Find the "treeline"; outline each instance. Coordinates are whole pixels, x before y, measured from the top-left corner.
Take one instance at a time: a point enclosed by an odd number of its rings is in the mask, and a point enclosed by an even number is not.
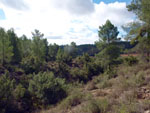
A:
[[[94,57],[92,57],[86,53],[83,53],[83,55],[78,55],[78,49],[75,43],[73,42],[69,45],[64,46],[63,48],[55,44],[48,44],[47,40],[43,38],[45,36],[36,29],[32,34],[32,39],[28,39],[24,34],[22,37],[17,37],[13,29],[6,31],[2,28],[0,28],[0,93],[0,113],[24,113],[31,112],[35,110],[45,108],[51,105],[55,104],[67,96],[69,91],[72,86],[71,84],[78,82],[81,83],[85,83],[92,79],[93,76],[97,75],[103,71],[102,67],[96,62]]]
[[[89,54],[90,56],[94,56],[96,54],[100,52],[100,51],[95,44],[81,44],[83,45],[79,45],[75,46],[77,47],[77,55],[83,55],[85,53]],[[121,47],[122,47],[122,54],[126,53],[123,51],[125,50],[129,50],[135,47],[136,46],[136,42],[135,44],[131,44],[130,41],[125,41],[119,40],[121,41],[115,42],[116,44],[117,45]],[[65,47],[66,46],[61,46],[59,47],[63,49]]]
[[[0,47],[1,45],[0,52],[0,88],[0,111],[4,113],[20,113],[31,112],[38,109],[46,108],[50,105],[53,105],[60,101],[68,95],[71,88],[74,87],[73,84],[80,83],[86,83],[90,80],[95,76],[105,72],[113,74],[109,77],[114,77],[114,73],[112,71],[113,67],[121,63],[123,60],[118,59],[121,53],[122,48],[118,43],[119,39],[117,37],[119,32],[117,28],[108,20],[105,25],[101,26],[99,30],[100,41],[96,42],[96,45],[90,47],[90,45],[86,46],[78,46],[73,42],[69,45],[62,47],[55,44],[48,44],[47,40],[43,38],[45,35],[36,30],[32,34],[32,39],[28,39],[25,35],[21,37],[17,37],[13,29],[6,31],[2,28],[0,28]],[[105,32],[109,31],[110,30],[112,31],[106,36]],[[106,27],[108,28],[103,31],[101,30]]]
[[[85,84],[94,77],[102,73],[108,73],[108,78],[112,78],[117,76],[115,68],[120,64],[125,63],[128,65],[133,65],[140,61],[146,62],[146,63],[150,61],[150,22],[150,18],[149,13],[145,4],[150,2],[149,0],[140,1],[134,0],[128,6],[129,11],[133,11],[141,21],[130,23],[123,26],[124,30],[129,34],[125,38],[128,42],[120,42],[120,39],[118,37],[119,32],[117,27],[112,24],[108,19],[105,24],[99,27],[98,33],[99,37],[99,41],[96,42],[94,46],[90,50],[90,45],[86,46],[78,46],[73,42],[69,45],[61,47],[56,44],[49,44],[40,31],[36,30],[32,33],[32,39],[28,39],[24,34],[22,37],[18,37],[15,33],[13,29],[6,31],[2,28],[0,28],[0,113],[25,113],[34,111],[40,109],[47,108],[51,105],[54,105],[61,101],[64,98],[68,96],[72,88],[73,88],[78,84]],[[124,58],[119,56],[124,52],[127,52],[126,49],[129,49],[133,47],[132,52],[137,52],[141,55],[140,60],[134,57],[130,57]],[[133,44],[136,45],[130,45],[129,42]]]
[[[68,95],[71,88],[74,87],[73,84],[80,83],[86,83],[90,80],[95,76],[101,73],[106,72],[110,73],[114,66],[119,64],[122,62],[118,58],[121,52],[121,46],[117,45],[118,39],[117,37],[119,32],[115,26],[108,20],[101,28],[108,27],[106,30],[112,30],[112,32],[109,32],[110,36],[105,38],[100,41],[96,42],[96,45],[90,47],[90,45],[86,46],[78,46],[73,42],[69,45],[62,47],[55,44],[48,44],[47,40],[43,38],[45,35],[36,30],[32,34],[32,39],[28,39],[25,35],[21,37],[17,37],[13,29],[6,31],[2,28],[0,28],[0,47],[1,45],[0,52],[0,88],[0,111],[4,113],[20,113],[31,112],[38,109],[46,108],[50,105],[53,105],[60,101]],[[99,35],[105,36],[105,31],[102,33],[100,28]]]

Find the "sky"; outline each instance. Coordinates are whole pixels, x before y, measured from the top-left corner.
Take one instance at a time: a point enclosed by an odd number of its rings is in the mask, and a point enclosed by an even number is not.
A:
[[[99,39],[98,34],[98,30],[99,26],[104,25],[107,19],[108,20],[109,19],[114,25],[118,27],[118,29],[120,32],[119,36],[121,37],[124,33],[121,28],[121,26],[134,20],[135,16],[133,13],[127,11],[126,6],[126,5],[130,3],[131,0],[0,0],[0,27],[2,27],[6,29],[7,30],[13,27],[16,33],[19,37],[25,34],[28,38],[32,38],[32,36],[31,32],[34,32],[35,29],[37,29],[42,33],[44,33],[44,38],[47,38],[48,42],[53,44],[54,43],[61,45],[69,44],[74,41],[77,45],[84,44],[92,44]]]

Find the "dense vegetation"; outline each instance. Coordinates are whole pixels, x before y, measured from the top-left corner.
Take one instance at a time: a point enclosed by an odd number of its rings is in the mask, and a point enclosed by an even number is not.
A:
[[[83,45],[77,46],[73,41],[70,45],[60,46],[56,44],[49,44],[40,31],[36,30],[32,33],[32,39],[27,38],[25,35],[18,37],[13,29],[6,31],[4,28],[0,28],[0,113],[29,113],[33,112],[52,113],[119,113],[142,113],[150,109],[150,89],[148,89],[150,79],[149,75],[150,57],[150,21],[149,8],[146,4],[150,3],[150,0],[132,0],[131,4],[127,6],[128,10],[135,13],[140,21],[136,21],[123,26],[123,28],[127,33],[126,42],[122,42],[118,36],[119,32],[117,27],[112,24],[108,19],[105,24],[99,27],[98,34],[100,39],[93,45]],[[135,56],[129,56],[133,52]],[[127,54],[128,56],[124,56],[120,54]]]

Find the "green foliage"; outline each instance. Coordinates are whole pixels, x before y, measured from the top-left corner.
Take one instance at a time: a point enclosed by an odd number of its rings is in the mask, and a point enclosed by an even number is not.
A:
[[[20,38],[20,45],[21,47],[20,48],[21,52],[20,50],[22,57],[23,58],[24,58],[31,55],[31,45],[32,47],[31,43],[32,44],[30,39],[26,39],[28,38],[24,35]]]
[[[71,73],[70,71],[71,76],[74,81],[77,81],[82,82],[80,81],[84,82],[88,81],[89,77],[88,79],[88,74],[85,70],[78,68],[75,68],[71,69]]]
[[[3,113],[23,113],[27,111],[30,111],[32,107],[31,96],[28,92],[26,88],[21,84],[19,83],[17,86],[17,82],[19,82],[15,80],[10,78],[9,75],[9,73],[6,74],[1,76],[0,79],[0,101],[1,99],[0,104],[0,112]]]
[[[97,56],[101,61],[101,65],[106,69],[106,68],[110,69],[110,66],[115,63],[114,62],[120,55],[120,48],[116,46],[111,44],[112,45],[109,45],[100,52]]]
[[[70,80],[70,75],[69,77],[70,74],[69,73],[70,67],[65,63],[61,62],[61,64],[59,61],[58,66],[58,67],[55,71],[57,77],[64,78],[67,80]]]
[[[136,57],[130,56],[128,57],[126,57],[123,59],[124,63],[130,66],[131,66],[138,63],[138,59]]]
[[[3,28],[0,28],[0,62],[3,66],[5,63],[9,63],[10,62],[13,55],[13,47],[10,45],[11,43],[9,39],[7,34]]]
[[[0,112],[4,113],[8,113],[9,110],[11,110],[11,106],[8,106],[12,104],[12,100],[13,96],[12,95],[12,91],[14,90],[15,86],[15,81],[10,79],[7,75],[2,75],[0,78],[0,93],[1,91],[0,96]]]
[[[18,38],[13,29],[11,29],[7,31],[8,36],[11,43],[10,44],[13,48],[13,54],[12,59],[12,63],[18,63],[16,64],[20,63],[21,59],[20,45],[19,39]]]
[[[38,30],[35,30],[35,33],[32,33],[33,37],[31,38],[33,38],[32,47],[32,53],[35,58],[36,56],[36,59],[40,62],[44,62],[46,57],[46,52],[48,51],[47,48],[47,43],[45,39],[42,39],[44,35],[45,34],[41,34]]]
[[[14,87],[15,80],[14,82],[14,80],[10,80],[9,76],[8,78],[7,75],[2,75],[0,78],[0,93],[1,91],[0,96],[0,100],[3,100],[1,101],[5,100],[10,99],[11,95],[11,91],[13,91]]]
[[[131,4],[127,6],[128,10],[133,12],[137,15],[139,19],[145,22],[150,23],[150,13],[149,15],[150,7],[149,8],[150,1],[148,0],[132,0]]]
[[[69,54],[70,53],[66,52],[60,48],[59,49],[57,53],[56,60],[58,63],[63,63],[61,62],[69,64],[71,62],[72,58]]]
[[[103,70],[101,66],[97,61],[94,60],[96,59],[91,57],[87,54],[82,55],[84,56],[80,56],[76,58],[73,62],[76,62],[77,63],[77,67],[72,68],[70,72],[71,76],[73,80],[77,80],[77,81],[81,82],[81,81],[86,83],[88,81],[92,79],[92,77],[98,75],[98,74],[103,72]]]
[[[109,81],[110,77],[109,79],[109,75],[106,75],[105,74],[101,75],[98,79],[97,77],[97,80],[95,80],[95,83],[97,83],[97,87],[101,89],[107,88],[112,86],[112,85]]]
[[[88,62],[91,62],[91,57],[86,53],[84,53],[83,56],[79,57],[79,63],[84,64]]]
[[[24,97],[25,96],[26,90],[20,83],[19,86],[18,84],[13,92],[13,96],[18,100]]]
[[[101,41],[109,44],[110,43],[115,41],[118,40],[117,37],[119,33],[117,29],[117,27],[115,27],[108,19],[105,24],[105,25],[99,27],[98,36],[99,34],[100,40]]]
[[[85,95],[82,93],[75,91],[72,95],[68,96],[61,104],[61,106],[63,109],[67,109],[73,107],[73,106],[77,106],[77,105],[81,104],[81,103],[84,99]]]
[[[98,50],[95,44],[84,44],[82,45],[78,45],[77,48],[77,55],[84,55],[82,54],[87,53],[91,56],[94,56],[97,52],[98,54]]]
[[[48,43],[47,39],[43,39],[43,43],[45,46],[44,51],[43,49],[44,53],[44,58],[47,62],[48,60],[48,54],[49,50]]]
[[[94,99],[91,100],[90,99],[86,105],[85,107],[84,105],[83,111],[87,113],[106,113],[107,110],[109,105],[108,101],[105,99],[100,99],[94,100],[96,99],[92,100]]]
[[[141,30],[143,27],[143,23],[142,23],[138,21],[135,21],[128,23],[122,26],[122,28],[127,34],[124,38],[126,39],[124,40],[131,41],[130,43],[133,45],[135,41],[136,42],[138,40],[138,36],[140,35]]]
[[[75,58],[77,55],[77,50],[76,43],[75,42],[71,42],[71,44],[70,45],[66,45],[64,48],[64,53],[69,54],[67,55],[71,56],[71,58]]]
[[[100,29],[98,33],[99,35],[99,42],[96,42],[96,44],[99,50],[101,50],[98,54],[97,56],[101,62],[101,65],[105,68],[103,69],[107,69],[107,67],[110,71],[110,67],[119,56],[121,51],[119,46],[115,45],[115,41],[116,43],[119,39],[117,37],[119,33],[117,29],[117,27],[115,27],[108,19],[105,24],[105,25],[99,27],[99,29]]]
[[[48,73],[44,72],[46,73],[40,73],[36,75],[35,74],[32,80],[30,80],[29,85],[29,90],[32,95],[43,104],[46,105],[50,104],[54,104],[58,102],[58,101],[62,99],[66,96],[65,81],[63,79],[57,78],[54,77],[53,73]]]
[[[141,60],[149,62],[150,60],[150,41],[147,37],[143,37],[141,38],[140,38],[138,43],[134,49],[135,51],[141,54]]]
[[[96,101],[95,103],[95,100],[90,100],[92,101],[89,101],[87,105],[85,106],[87,107],[84,107],[83,111],[87,113],[101,113],[101,110],[98,105]]]
[[[56,56],[59,49],[59,46],[57,44],[51,45],[50,43],[48,51],[48,59],[51,61],[55,61],[56,60]]]
[[[33,73],[33,72],[38,73],[40,71],[40,67],[43,66],[44,63],[38,60],[40,59],[36,58],[38,57],[28,56],[24,58],[23,57],[21,64],[21,65],[24,70],[26,74]]]
[[[62,48],[59,48],[58,52],[57,53],[56,59],[60,64],[62,62],[67,64],[71,63],[72,59],[76,57],[77,55],[77,50],[76,45],[73,41],[71,44],[72,45],[68,45],[64,46],[63,50]]]
[[[86,100],[88,100],[92,97],[91,96],[90,94],[86,94],[79,89],[75,88],[73,90],[72,88],[70,95],[65,99],[61,102],[60,107],[62,109],[71,109],[69,108],[74,107],[80,104]]]
[[[132,31],[136,31],[132,34],[136,35],[133,41],[134,43],[134,41],[138,41],[139,42],[136,49],[137,51],[138,52],[142,54],[144,53],[143,57],[145,57],[145,56],[149,58],[146,58],[149,63],[150,50],[149,52],[150,45],[149,47],[150,43],[150,30],[149,32],[150,26],[150,13],[149,15],[150,7],[149,8],[150,1],[148,0],[132,0],[131,4],[127,6],[128,10],[134,12],[142,22],[142,24],[138,27],[136,29],[134,28],[130,30]]]
[[[136,87],[137,86],[142,86],[143,85],[145,80],[144,81],[143,71],[139,71],[137,74],[132,76],[129,80],[130,84],[134,84],[132,85]]]

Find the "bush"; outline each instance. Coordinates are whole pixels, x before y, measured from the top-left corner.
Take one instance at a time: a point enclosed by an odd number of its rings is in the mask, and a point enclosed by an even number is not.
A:
[[[107,45],[104,49],[100,50],[102,51],[100,52],[96,55],[97,57],[101,62],[102,67],[105,69],[110,69],[112,65],[113,66],[115,64],[117,59],[119,58],[121,50],[119,49],[121,48],[113,44],[109,44],[111,45]]]
[[[95,101],[89,101],[87,105],[86,106],[85,108],[84,106],[84,111],[88,113],[101,113],[101,110],[98,105]]]
[[[70,68],[67,64],[62,62],[63,63],[58,63],[58,67],[57,68],[56,67],[54,71],[56,76],[62,78],[66,78],[64,79],[69,80],[70,79],[69,72]]]
[[[22,84],[19,84],[17,85],[18,80],[17,82],[13,79],[12,79],[7,75],[9,74],[5,74],[0,77],[0,112],[3,113],[24,113],[31,110],[32,108],[31,96],[27,90]]]
[[[138,63],[138,59],[137,58],[132,56],[129,56],[124,58],[124,63],[127,65],[131,66]]]
[[[86,71],[82,69],[76,67],[76,68],[71,69],[70,74],[71,72],[71,77],[73,80],[74,81],[84,82],[88,81],[88,75]]]
[[[86,97],[84,93],[80,93],[82,92],[78,90],[77,91],[73,91],[71,95],[69,96],[62,102],[60,107],[64,109],[68,109],[74,106],[76,106],[82,103],[82,101],[84,101]]]
[[[98,88],[102,89],[110,87],[112,87],[112,85],[109,81],[109,75],[103,74],[104,75],[99,75],[101,76],[96,79],[95,80],[96,83]]]
[[[28,111],[29,112],[33,110],[32,101],[32,99],[30,98],[32,98],[29,92],[22,84],[20,84],[16,85],[16,86],[12,93],[13,93],[14,102],[16,111],[15,113],[17,112],[18,113],[26,113]]]
[[[30,92],[33,96],[34,97],[36,102],[35,103],[36,105],[41,104],[43,105],[54,104],[56,103],[65,97],[67,96],[66,91],[65,86],[66,88],[65,82],[64,80],[59,78],[55,78],[52,72],[48,73],[44,72],[46,73],[40,73],[36,75],[35,74],[32,80],[30,80],[29,84],[29,88],[28,88]]]
[[[82,61],[82,67],[78,67],[72,68],[70,72],[72,76],[73,81],[74,80],[78,80],[77,81],[81,82],[81,81],[85,83],[92,79],[92,77],[98,75],[98,74],[103,72],[103,70],[100,65],[93,61],[96,59],[90,59],[90,61],[86,60],[85,59],[83,63]]]
[[[38,73],[40,70],[40,69],[44,63],[44,62],[39,61],[39,59],[36,59],[38,58],[32,56],[28,56],[28,57],[23,58],[21,62],[21,65],[26,74],[33,73],[34,72]]]
[[[12,91],[14,90],[15,86],[15,81],[10,79],[7,75],[2,75],[0,78],[0,112],[3,113],[10,113],[10,111],[13,111],[13,107],[14,107],[12,103],[13,102],[13,98]]]
[[[26,90],[20,83],[19,85],[16,85],[18,86],[14,89],[13,93],[13,96],[18,100],[24,97]]]
[[[107,100],[106,99],[102,99],[94,100],[96,99],[92,100],[94,99],[90,100],[89,100],[87,104],[83,107],[83,111],[86,113],[106,113],[107,109],[108,111],[109,104]]]

